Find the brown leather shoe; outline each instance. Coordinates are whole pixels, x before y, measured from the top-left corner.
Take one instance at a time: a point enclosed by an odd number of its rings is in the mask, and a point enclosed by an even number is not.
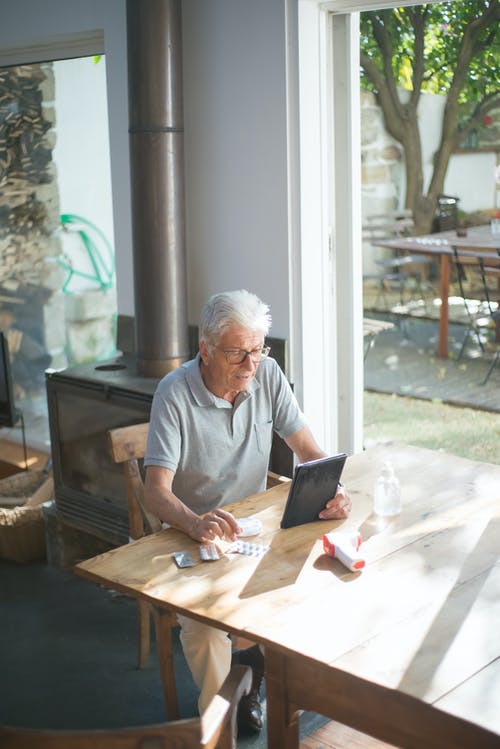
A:
[[[239,651],[233,655],[233,662],[252,667],[252,684],[250,692],[240,700],[237,715],[238,729],[242,732],[250,732],[257,733],[263,728],[263,719],[262,708],[260,700],[260,691],[264,675],[264,658],[258,646],[256,645],[248,649]]]

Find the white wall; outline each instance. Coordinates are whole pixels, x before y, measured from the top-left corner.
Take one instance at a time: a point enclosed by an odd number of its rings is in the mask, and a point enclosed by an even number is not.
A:
[[[231,288],[249,288],[271,304],[273,317],[272,334],[281,337],[289,337],[288,298],[289,294],[288,263],[286,72],[286,46],[284,0],[184,0],[183,5],[187,234],[190,319],[197,320],[201,306],[210,293]]]
[[[452,154],[444,184],[444,194],[459,197],[459,209],[469,212],[493,208],[495,198],[495,173],[496,155],[493,151],[489,153],[482,153]],[[444,96],[429,94],[423,94],[419,103],[419,114],[424,171],[424,182],[426,190],[431,177],[433,165],[433,156],[439,145],[441,133],[441,124],[446,100]]]
[[[496,152],[452,154],[445,181],[444,194],[460,197],[459,209],[469,212],[485,210],[495,207],[496,195],[495,179]]]

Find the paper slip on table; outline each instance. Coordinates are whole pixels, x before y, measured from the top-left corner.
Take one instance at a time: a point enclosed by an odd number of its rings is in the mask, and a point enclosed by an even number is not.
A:
[[[232,554],[212,562],[198,562],[195,567],[179,570],[170,555],[185,548],[198,560],[197,544],[179,531],[168,529],[78,564],[75,572],[93,581],[148,601],[161,612],[178,612],[262,644],[265,648],[268,746],[279,749],[299,746],[298,719],[300,709],[315,711],[396,746],[443,749],[499,749],[500,736],[500,466],[468,460],[439,452],[403,445],[382,445],[348,458],[343,478],[354,503],[349,521],[317,522],[286,530],[278,528],[288,488],[287,483],[229,506],[237,517],[258,516],[264,527],[258,543],[271,545],[270,551],[258,558]],[[366,568],[354,574],[322,552],[322,534],[336,528],[361,530]],[[402,485],[402,513],[391,520],[375,518],[372,513],[372,488],[383,461],[390,457]]]

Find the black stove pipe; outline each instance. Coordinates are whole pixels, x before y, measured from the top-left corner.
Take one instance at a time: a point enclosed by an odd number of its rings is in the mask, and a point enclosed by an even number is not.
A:
[[[160,377],[178,366],[189,357],[185,240],[184,157],[183,101],[182,92],[182,41],[181,0],[127,0],[128,78],[129,104],[129,135],[131,171],[133,252],[135,306],[135,329],[138,374],[147,377]]]

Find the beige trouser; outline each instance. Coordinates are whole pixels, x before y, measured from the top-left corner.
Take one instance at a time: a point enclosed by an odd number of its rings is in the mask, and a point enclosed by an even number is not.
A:
[[[227,633],[178,614],[178,620],[181,627],[180,638],[184,654],[194,680],[200,691],[198,704],[200,715],[206,709],[210,701],[219,690],[228,674],[231,666],[232,643]]]

